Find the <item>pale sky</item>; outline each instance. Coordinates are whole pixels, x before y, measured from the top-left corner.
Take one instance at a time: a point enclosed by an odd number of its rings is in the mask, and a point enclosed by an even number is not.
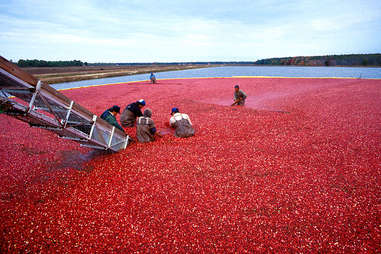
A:
[[[90,62],[170,62],[187,61],[253,61],[264,58],[276,57],[363,53],[381,53],[381,0],[215,0],[67,0],[0,0],[0,56],[16,61],[20,59],[66,60],[78,60]]]

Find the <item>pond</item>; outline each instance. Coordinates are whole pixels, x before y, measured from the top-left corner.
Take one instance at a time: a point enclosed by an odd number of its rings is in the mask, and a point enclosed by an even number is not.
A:
[[[223,67],[216,67],[195,69],[175,71],[161,72],[155,73],[157,79],[185,78],[216,77],[254,76],[279,77],[321,77],[344,78],[363,78],[367,79],[372,78],[381,78],[381,68],[349,67],[321,67],[289,66],[225,66]],[[109,84],[114,83],[149,80],[149,74],[137,74],[139,75],[134,75],[97,79],[62,83],[51,85],[57,89],[64,89],[76,87],[84,87],[92,85]]]

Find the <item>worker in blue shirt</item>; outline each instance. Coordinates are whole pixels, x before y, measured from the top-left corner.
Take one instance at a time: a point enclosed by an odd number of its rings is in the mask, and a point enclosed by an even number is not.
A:
[[[120,120],[123,127],[133,127],[135,124],[137,116],[138,117],[143,116],[141,110],[146,104],[144,100],[142,99],[128,105],[124,110],[121,115]]]
[[[154,74],[153,73],[152,71],[150,75],[150,80],[152,84],[155,84],[156,82],[156,78]]]

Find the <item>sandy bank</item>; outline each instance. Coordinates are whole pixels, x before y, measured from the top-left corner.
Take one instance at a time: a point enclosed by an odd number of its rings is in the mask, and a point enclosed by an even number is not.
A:
[[[148,73],[153,72],[157,72],[192,69],[201,68],[215,67],[215,65],[158,65],[126,66],[107,65],[105,66],[92,66],[70,67],[38,67],[24,68],[22,69],[33,75],[37,78],[41,80],[50,84],[75,81],[104,78],[109,77],[123,76]]]

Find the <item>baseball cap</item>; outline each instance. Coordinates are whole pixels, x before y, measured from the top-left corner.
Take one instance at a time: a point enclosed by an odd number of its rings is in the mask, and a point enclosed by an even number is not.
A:
[[[146,103],[144,99],[141,99],[136,102],[144,106],[146,105]]]

